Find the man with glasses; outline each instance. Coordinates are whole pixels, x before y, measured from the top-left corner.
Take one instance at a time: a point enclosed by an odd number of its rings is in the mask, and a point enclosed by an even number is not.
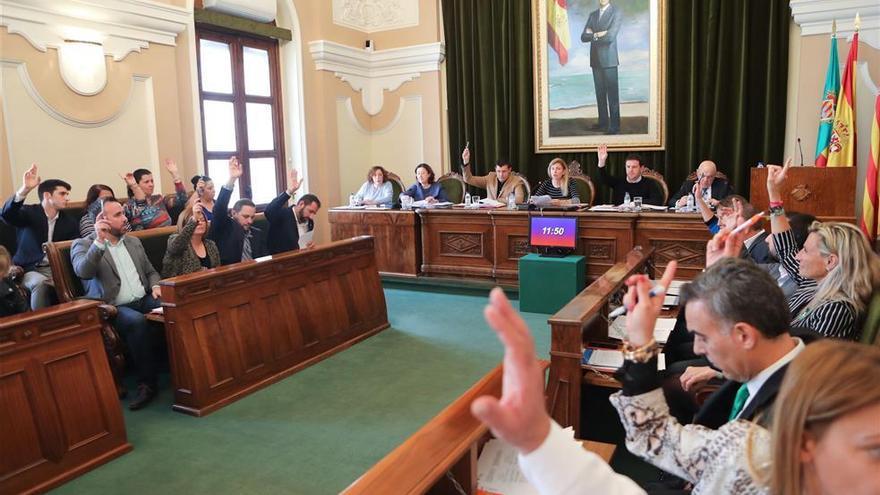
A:
[[[726,179],[717,178],[717,166],[712,160],[706,160],[700,163],[696,173],[697,180],[686,180],[675,195],[670,199],[669,206],[674,207],[681,207],[687,204],[687,198],[691,194],[696,182],[699,182],[701,194],[705,202],[711,207],[716,207],[719,201],[734,193],[733,189]]]

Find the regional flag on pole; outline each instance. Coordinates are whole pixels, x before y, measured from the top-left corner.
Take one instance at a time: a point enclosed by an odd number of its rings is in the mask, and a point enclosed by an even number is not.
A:
[[[835,115],[837,98],[840,88],[840,82],[839,65],[836,34],[832,34],[829,60],[820,112],[820,121],[816,149],[815,167],[823,167],[827,166],[832,127]]]
[[[548,40],[548,44],[557,52],[560,65],[565,65],[568,61],[568,50],[570,46],[570,38],[567,11],[567,0],[547,0]]]
[[[878,208],[880,189],[880,174],[878,170],[880,166],[880,93],[875,100],[875,109],[871,134],[871,149],[868,164],[862,210],[862,217],[861,228],[868,238],[873,243],[880,234],[880,222],[878,222]]]
[[[856,31],[851,43],[843,78],[833,125],[827,166],[832,167],[856,166],[855,104],[855,88],[854,79],[858,48],[858,31]]]

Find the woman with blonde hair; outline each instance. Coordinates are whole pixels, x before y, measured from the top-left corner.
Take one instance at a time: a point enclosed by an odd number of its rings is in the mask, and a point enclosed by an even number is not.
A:
[[[755,476],[769,481],[770,493],[777,495],[863,495],[880,493],[880,389],[877,385],[877,378],[880,374],[880,348],[847,342],[825,340],[809,345],[790,365],[775,403],[772,431],[772,465]]]
[[[551,204],[562,206],[560,205],[576,204],[580,202],[575,181],[569,177],[569,171],[565,161],[557,157],[549,163],[547,171],[549,178],[540,183],[533,196],[548,196],[552,197]]]
[[[867,240],[858,228],[850,224],[839,222],[815,222],[810,226],[808,235],[802,249],[798,250],[787,218],[783,209],[781,187],[791,163],[790,158],[784,167],[773,165],[768,166],[767,188],[769,196],[773,240],[780,262],[798,286],[789,299],[789,308],[793,317],[792,326],[808,328],[825,336],[853,340],[859,339],[859,325],[874,290],[880,283],[880,258],[873,253]]]

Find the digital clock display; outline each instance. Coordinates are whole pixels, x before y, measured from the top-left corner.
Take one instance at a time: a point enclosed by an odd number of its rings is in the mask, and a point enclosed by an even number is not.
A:
[[[552,247],[574,249],[576,243],[577,217],[548,216],[544,217],[538,216],[532,216],[530,220],[530,245],[534,247]]]

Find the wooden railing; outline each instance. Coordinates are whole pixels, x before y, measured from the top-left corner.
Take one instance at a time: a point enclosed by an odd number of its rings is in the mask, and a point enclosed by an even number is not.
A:
[[[616,264],[562,308],[548,320],[551,328],[551,357],[549,378],[547,388],[547,408],[553,418],[562,426],[574,426],[576,438],[581,438],[582,431],[580,406],[584,372],[581,365],[584,341],[608,337],[608,303],[620,290],[629,276],[647,271],[653,277],[653,268],[649,262],[653,253],[636,248],[627,253],[625,261]]]

